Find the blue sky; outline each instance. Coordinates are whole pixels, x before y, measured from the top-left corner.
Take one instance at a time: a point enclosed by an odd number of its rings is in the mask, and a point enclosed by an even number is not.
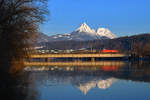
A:
[[[92,28],[96,29],[99,27],[104,27],[109,29],[115,34],[118,36],[132,35],[135,34],[150,32],[150,0],[49,0],[48,4],[48,8],[50,11],[50,15],[48,15],[47,20],[46,22],[41,25],[40,26],[40,31],[48,35],[52,35],[57,34],[69,33],[76,29],[77,28],[84,22],[85,22]]]

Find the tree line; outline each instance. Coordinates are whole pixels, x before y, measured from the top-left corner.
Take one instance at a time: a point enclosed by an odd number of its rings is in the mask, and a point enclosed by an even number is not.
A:
[[[45,47],[42,49],[46,49],[53,50],[51,49],[55,50],[53,49],[63,50],[72,49],[77,50],[83,48],[87,49],[88,50],[95,50],[99,51],[103,49],[115,49],[119,50],[120,54],[121,53],[131,54],[135,56],[140,57],[150,56],[150,34],[146,33],[148,34],[142,34],[138,35],[128,36],[112,39],[97,40],[87,41],[65,41],[49,42],[45,42],[37,44],[37,46],[41,46],[41,45]]]

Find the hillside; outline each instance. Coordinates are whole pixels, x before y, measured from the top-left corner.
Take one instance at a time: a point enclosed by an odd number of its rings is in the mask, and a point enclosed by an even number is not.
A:
[[[46,47],[44,48],[51,49],[59,49],[63,50],[68,49],[82,49],[80,48],[92,49],[90,48],[98,50],[106,48],[104,49],[118,49],[122,51],[129,51],[133,48],[130,48],[135,44],[140,43],[143,48],[144,46],[145,45],[150,44],[150,34],[139,34],[141,35],[136,35],[123,37],[112,39],[99,40],[85,41],[75,41],[71,40],[69,41],[65,41],[49,42],[44,42],[37,44],[39,45],[43,45]]]

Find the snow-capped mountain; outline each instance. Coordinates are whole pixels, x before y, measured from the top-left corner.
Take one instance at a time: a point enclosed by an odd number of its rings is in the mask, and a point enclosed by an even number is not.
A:
[[[91,29],[85,22],[75,31],[80,33],[81,32],[89,33],[89,34],[93,33],[93,35],[96,33],[94,29]]]
[[[105,28],[98,28],[98,29],[96,32],[93,28],[92,30],[84,21],[83,25],[82,23],[81,26],[74,31],[70,33],[65,34],[61,34],[53,35],[49,37],[49,41],[59,41],[68,40],[83,41],[91,40],[100,39],[111,39],[116,38],[116,35],[115,35],[109,30]]]
[[[109,29],[103,28],[98,28],[97,33],[98,35],[110,38],[111,39],[116,38],[116,34],[115,36]]]

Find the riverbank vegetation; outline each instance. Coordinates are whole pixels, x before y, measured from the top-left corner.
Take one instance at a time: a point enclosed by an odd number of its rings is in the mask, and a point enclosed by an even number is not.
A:
[[[13,64],[18,65],[18,61],[22,62],[24,57],[27,56],[28,56],[28,52],[31,45],[32,47],[36,41],[39,23],[41,23],[43,22],[45,18],[45,14],[47,14],[46,3],[47,5],[47,0],[0,0],[0,53],[1,57],[0,58],[0,62],[4,64],[8,64],[8,63],[12,65]],[[7,71],[9,68],[6,67],[5,70]],[[5,67],[1,67],[1,70],[5,69],[3,68]],[[15,71],[16,69],[18,67],[15,67]]]
[[[45,19],[45,15],[48,13],[46,8],[47,0],[0,0],[0,65],[1,63],[0,70],[0,96],[5,99],[8,100],[13,99],[17,100],[21,100],[26,99],[25,96],[27,95],[24,91],[23,93],[24,88],[22,84],[28,84],[26,83],[21,83],[20,81],[23,67],[23,58],[28,56],[28,52],[26,51],[30,51],[29,47],[33,46],[36,41],[39,24],[43,22]],[[35,99],[33,98],[27,97],[29,98],[33,100]],[[29,79],[27,79],[22,80],[25,81]],[[26,91],[28,90],[27,88]]]

